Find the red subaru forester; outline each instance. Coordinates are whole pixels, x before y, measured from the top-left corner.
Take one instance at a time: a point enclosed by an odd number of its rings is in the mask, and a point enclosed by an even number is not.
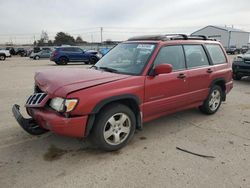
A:
[[[204,36],[189,36],[181,34],[165,35],[134,37],[118,45],[94,65],[88,69],[83,68],[40,71],[35,74],[35,85],[34,94],[29,97],[25,106],[31,118],[27,119],[20,114],[18,105],[14,105],[12,109],[14,116],[23,129],[34,136],[50,131],[57,134],[75,137],[85,137],[89,135],[100,149],[110,151],[119,149],[126,145],[132,138],[136,129],[141,129],[143,123],[165,115],[186,109],[198,107],[203,113],[213,114],[219,109],[221,102],[226,100],[226,94],[233,88],[231,64],[223,48],[219,42],[209,39]]]

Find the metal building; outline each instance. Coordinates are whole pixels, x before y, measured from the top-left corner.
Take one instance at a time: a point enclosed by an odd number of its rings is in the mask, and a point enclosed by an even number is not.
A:
[[[248,45],[249,41],[249,35],[250,33],[242,30],[231,27],[224,27],[209,25],[192,33],[191,35],[204,35],[208,37],[209,38],[214,38],[222,43],[222,45],[226,48],[228,48],[230,46],[234,46],[234,45],[238,48],[242,48],[242,46],[244,46]]]

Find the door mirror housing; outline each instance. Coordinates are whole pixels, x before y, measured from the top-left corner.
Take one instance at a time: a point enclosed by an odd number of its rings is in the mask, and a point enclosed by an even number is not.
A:
[[[172,65],[170,64],[161,64],[157,65],[154,69],[154,71],[155,75],[166,74],[171,73],[173,69]]]

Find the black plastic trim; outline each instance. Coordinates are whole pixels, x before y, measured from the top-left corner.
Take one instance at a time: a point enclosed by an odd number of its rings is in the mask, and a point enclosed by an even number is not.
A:
[[[123,94],[125,95],[121,95],[115,96],[105,99],[96,105],[94,109],[92,111],[88,118],[87,125],[85,133],[85,137],[89,135],[93,127],[96,116],[102,107],[113,102],[120,101],[118,100],[130,99],[134,100],[138,106],[138,108],[141,103],[140,99],[136,96],[131,94]],[[137,127],[138,129],[142,129],[142,124],[140,112],[138,112],[137,115],[136,119],[137,121]]]
[[[14,106],[13,104],[12,111],[14,116],[17,121],[22,128],[27,132],[32,135],[40,135],[45,133],[49,131],[47,130],[42,128],[33,120],[35,119],[29,118],[27,119],[22,116],[19,110],[20,108],[20,106],[16,104]]]
[[[226,82],[224,78],[218,78],[214,79],[210,85],[210,89],[211,88],[215,85],[216,85],[217,82],[223,81],[224,83],[225,84],[226,84]],[[222,98],[223,96],[222,100],[225,101],[226,99],[226,92],[223,92],[223,94]],[[227,86],[225,86],[225,87],[226,87]],[[222,87],[222,89],[223,89],[223,88]]]

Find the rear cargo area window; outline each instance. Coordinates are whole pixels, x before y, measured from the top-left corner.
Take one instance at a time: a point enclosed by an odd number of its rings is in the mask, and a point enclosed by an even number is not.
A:
[[[215,64],[221,64],[226,63],[226,59],[224,54],[220,46],[215,44],[208,44],[206,45],[205,45],[212,59],[214,65]]]

